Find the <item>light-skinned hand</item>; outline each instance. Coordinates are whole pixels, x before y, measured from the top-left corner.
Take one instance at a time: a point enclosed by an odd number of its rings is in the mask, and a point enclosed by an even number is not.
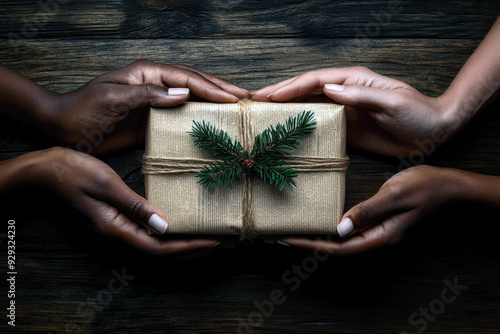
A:
[[[257,101],[270,102],[334,102],[346,105],[347,133],[347,143],[351,146],[390,156],[407,156],[421,149],[421,145],[438,136],[438,141],[443,142],[457,130],[450,118],[450,110],[446,101],[442,97],[434,98],[423,95],[412,87],[400,81],[383,76],[363,67],[349,67],[347,68],[330,68],[317,70],[305,73],[291,79],[266,87],[254,93],[252,99]]]

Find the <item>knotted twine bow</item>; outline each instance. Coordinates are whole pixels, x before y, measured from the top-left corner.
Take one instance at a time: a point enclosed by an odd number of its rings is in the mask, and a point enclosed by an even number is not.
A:
[[[143,173],[148,175],[159,174],[172,174],[197,173],[206,165],[217,162],[215,159],[185,158],[172,158],[144,156],[143,169]],[[314,157],[291,156],[282,157],[287,165],[297,170],[297,172],[344,172],[347,168],[349,158]],[[257,236],[253,212],[252,199],[251,200],[252,190],[251,173],[245,172],[243,181],[242,206],[242,230],[240,239],[249,241],[253,239]],[[251,150],[254,145],[254,130],[251,119],[251,101],[245,100],[238,103],[238,131],[240,140],[243,150]]]

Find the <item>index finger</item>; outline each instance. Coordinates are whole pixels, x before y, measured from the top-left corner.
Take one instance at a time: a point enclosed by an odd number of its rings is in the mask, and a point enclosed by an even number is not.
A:
[[[323,87],[325,83],[342,83],[347,79],[348,75],[346,69],[329,68],[307,72],[290,79],[264,88],[254,93],[252,96],[260,101],[280,101],[282,102],[287,101],[310,94],[323,94]]]
[[[236,102],[240,99],[231,93],[226,91],[221,87],[200,74],[189,69],[182,68],[172,65],[158,64],[148,61],[140,60],[126,66],[113,72],[101,76],[98,80],[102,82],[107,82],[116,83],[124,85],[132,85],[155,84],[153,85],[175,88],[189,88],[191,93],[201,98],[215,102]]]
[[[226,91],[220,86],[198,73],[190,70],[170,65],[157,64],[159,73],[161,77],[162,82],[169,87],[184,87],[189,88],[191,93],[201,98],[214,102],[236,102],[240,99],[233,94]]]
[[[296,79],[298,77],[294,77],[271,85],[270,85],[260,89],[261,90],[255,91],[252,95],[252,99],[256,101],[267,102],[273,101],[269,98],[271,94],[281,87]]]
[[[323,87],[326,83],[343,84],[349,76],[349,70],[340,68],[335,68],[331,69],[326,69],[307,72],[295,78],[294,79],[278,88],[270,94],[269,98],[276,102],[281,101],[287,101],[302,96],[310,94],[323,94]]]
[[[180,64],[181,65],[172,65],[179,68],[189,70],[195,72],[204,77],[208,80],[214,83],[220,87],[224,90],[232,94],[241,99],[249,98],[251,94],[249,91],[234,84],[229,81],[210,74],[196,68],[188,65],[184,65]]]

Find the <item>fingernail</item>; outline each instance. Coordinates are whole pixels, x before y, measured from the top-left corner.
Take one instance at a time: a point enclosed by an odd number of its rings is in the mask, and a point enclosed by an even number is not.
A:
[[[158,215],[154,213],[150,217],[147,223],[149,227],[150,227],[160,234],[162,235],[166,232],[168,225],[169,224]]]
[[[340,92],[344,90],[346,86],[334,84],[326,84],[324,85],[327,90],[335,91],[336,92]]]
[[[169,88],[168,91],[168,95],[173,96],[184,96],[189,94],[189,89],[187,88]]]
[[[344,237],[351,233],[354,229],[354,226],[352,220],[349,218],[344,218],[337,226],[337,232],[340,237]]]
[[[227,94],[230,95],[232,98],[232,102],[236,103],[237,102],[241,100],[237,97],[229,93]]]
[[[281,246],[291,247],[291,245],[281,240],[279,240],[278,239],[277,244],[283,245]]]
[[[217,242],[207,247],[208,248],[214,248],[218,246],[220,246],[221,243],[219,242]]]

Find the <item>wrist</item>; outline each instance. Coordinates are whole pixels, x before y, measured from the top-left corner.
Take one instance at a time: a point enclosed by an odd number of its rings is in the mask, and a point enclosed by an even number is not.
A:
[[[457,170],[457,174],[460,174],[461,184],[460,182],[462,196],[461,199],[467,201],[483,203],[500,206],[500,177],[475,173],[461,170]]]
[[[6,192],[12,189],[28,186],[37,185],[43,177],[43,173],[42,172],[47,161],[46,157],[43,153],[48,150],[42,150],[28,153],[0,162],[0,192]]]
[[[31,80],[12,70],[0,65],[0,112],[8,116],[28,124],[36,128],[43,128],[40,122],[44,122],[49,111],[50,111],[52,102],[57,94],[39,85]]]
[[[443,94],[436,98],[438,104],[441,112],[441,130],[447,140],[457,134],[468,122],[474,114],[471,107],[463,97],[462,95],[456,94],[449,89]]]
[[[46,149],[32,152],[33,156],[31,158],[29,166],[27,168],[27,172],[33,177],[31,184],[45,188],[48,186],[51,190],[53,184],[56,182],[63,182],[63,173],[65,177],[67,173],[66,167],[69,153],[74,151],[70,149],[56,146]]]
[[[61,124],[59,115],[61,107],[61,101],[64,95],[45,90],[39,97],[37,105],[36,103],[35,119],[37,123],[35,126],[41,131],[53,137],[60,138],[59,133],[61,132],[60,129]]]
[[[433,195],[429,197],[431,206],[438,206],[446,203],[450,203],[460,201],[464,199],[464,188],[468,180],[461,174],[463,171],[451,168],[431,166],[427,165],[418,165],[407,170],[410,171],[414,169],[415,176],[416,174],[419,179],[426,183],[425,187],[420,184],[418,185],[427,193],[432,193]]]
[[[442,182],[441,188],[445,191],[444,197],[448,199],[448,202],[466,201],[470,195],[473,190],[471,187],[471,181],[469,176],[464,171],[452,168],[436,167],[437,171],[443,177]]]
[[[486,203],[496,205],[500,205],[500,177],[480,174],[462,170],[450,168],[441,168],[433,167],[436,169],[434,174],[436,175],[440,174],[442,178],[440,184],[439,188],[445,192],[440,195],[450,202],[454,202],[461,201]]]

